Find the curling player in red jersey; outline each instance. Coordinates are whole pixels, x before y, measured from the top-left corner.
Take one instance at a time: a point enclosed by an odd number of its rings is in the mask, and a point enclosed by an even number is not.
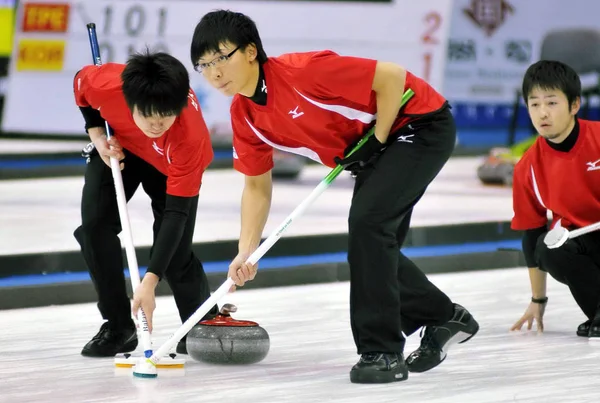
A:
[[[99,311],[105,321],[98,332],[82,349],[84,356],[103,357],[134,350],[138,342],[132,315],[141,305],[151,327],[155,301],[155,288],[161,279],[166,279],[173,293],[181,320],[185,321],[210,295],[209,284],[201,262],[191,249],[203,173],[214,157],[208,131],[196,97],[189,85],[189,74],[181,62],[167,53],[147,53],[132,55],[126,64],[109,63],[99,66],[86,66],[76,74],[74,81],[74,96],[85,121],[85,128],[92,142],[85,152],[88,158],[82,195],[81,210],[82,222],[74,234],[79,244],[97,293]],[[154,219],[152,244],[148,269],[134,295],[132,307],[127,293],[121,245],[118,235],[121,229],[113,178],[110,166],[110,156],[120,159],[125,194],[128,201],[141,186],[150,199]],[[177,353],[187,353],[184,337],[177,347]],[[105,122],[112,128],[114,135],[107,141]],[[217,314],[214,306],[207,317]]]
[[[600,222],[600,123],[577,118],[581,103],[581,79],[569,65],[556,61],[542,60],[530,66],[524,75],[522,92],[532,124],[540,135],[515,166],[513,186],[513,210],[512,229],[524,231],[522,246],[529,273],[532,295],[531,301],[522,317],[514,324],[511,330],[520,330],[526,322],[531,330],[535,321],[538,331],[544,331],[543,317],[548,300],[546,292],[546,278],[548,273],[557,281],[568,286],[577,304],[587,319],[576,328],[576,334],[581,337],[600,338],[600,232],[594,232],[567,240],[565,244],[557,248],[549,249],[543,241],[548,229],[558,225],[571,230]],[[548,211],[552,216],[549,224]]]
[[[452,342],[468,340],[478,331],[478,324],[466,309],[456,304],[428,280],[421,270],[400,251],[408,231],[413,208],[451,155],[456,139],[455,125],[447,101],[424,81],[394,63],[339,55],[331,51],[320,51],[284,54],[278,57],[267,57],[256,26],[248,16],[233,11],[217,10],[202,17],[194,32],[191,48],[192,63],[210,84],[226,96],[233,96],[231,107],[235,169],[245,175],[242,203],[241,231],[238,254],[230,265],[229,274],[238,287],[256,276],[257,266],[246,265],[246,259],[258,247],[269,211],[272,191],[273,148],[302,155],[329,167],[339,164],[355,175],[356,181],[349,216],[350,315],[352,332],[360,359],[350,372],[351,381],[357,383],[380,383],[406,380],[410,371],[422,373],[442,363]],[[420,348],[404,359],[405,336],[415,332],[424,327]],[[376,133],[351,157],[343,157],[374,125]],[[400,110],[402,95],[408,89],[414,90],[414,97]]]

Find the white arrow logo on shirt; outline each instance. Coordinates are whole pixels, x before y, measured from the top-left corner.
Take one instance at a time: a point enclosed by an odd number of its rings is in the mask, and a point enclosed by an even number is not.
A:
[[[588,167],[587,171],[600,170],[600,166],[597,166],[597,165],[600,161],[600,159],[593,162],[587,162],[586,164]]]
[[[297,106],[294,110],[290,110],[289,113],[290,114],[291,114],[293,119],[297,118],[303,115],[305,113],[303,112],[298,113],[299,106]]]

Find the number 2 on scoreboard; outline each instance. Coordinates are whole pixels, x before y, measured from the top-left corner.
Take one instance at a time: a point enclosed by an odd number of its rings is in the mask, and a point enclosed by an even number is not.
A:
[[[440,27],[442,23],[442,18],[440,14],[435,11],[431,11],[425,15],[424,19],[426,27],[425,31],[421,38],[423,45],[435,45],[439,44],[439,41],[434,35]],[[424,65],[423,78],[425,81],[429,81],[431,77],[432,60],[433,56],[431,52],[429,50],[423,54],[423,63]]]

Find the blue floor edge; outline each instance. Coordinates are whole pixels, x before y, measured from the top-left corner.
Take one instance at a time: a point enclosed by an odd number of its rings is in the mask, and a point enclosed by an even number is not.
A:
[[[402,251],[408,258],[434,257],[475,253],[495,252],[500,249],[516,249],[521,250],[521,240],[506,240],[492,242],[470,243],[451,245],[412,247],[403,248]],[[279,269],[317,264],[345,263],[347,256],[346,252],[330,253],[304,256],[266,257],[260,260],[259,265],[260,270]],[[90,277],[86,271],[31,275],[13,276],[0,279],[0,288],[30,286],[89,281]],[[217,261],[213,262],[203,262],[205,273],[221,273],[226,274],[230,261]],[[142,277],[147,267],[140,267],[139,271]],[[129,277],[128,270],[125,270],[125,276]]]
[[[33,158],[20,158],[0,160],[0,169],[21,169],[19,170],[35,169],[53,167],[63,167],[68,166],[72,167],[81,166],[85,166],[85,159],[82,157],[66,157],[64,158],[53,159]],[[232,153],[223,151],[214,151],[214,161],[228,160],[231,159]]]

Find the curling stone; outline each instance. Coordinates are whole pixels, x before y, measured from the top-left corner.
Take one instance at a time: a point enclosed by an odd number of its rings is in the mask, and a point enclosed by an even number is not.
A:
[[[237,311],[236,305],[225,304],[214,319],[201,321],[188,333],[186,343],[188,354],[195,360],[208,363],[227,364],[250,364],[262,361],[268,353],[270,346],[270,340],[267,331],[254,322],[245,320],[234,320],[230,314]]]

